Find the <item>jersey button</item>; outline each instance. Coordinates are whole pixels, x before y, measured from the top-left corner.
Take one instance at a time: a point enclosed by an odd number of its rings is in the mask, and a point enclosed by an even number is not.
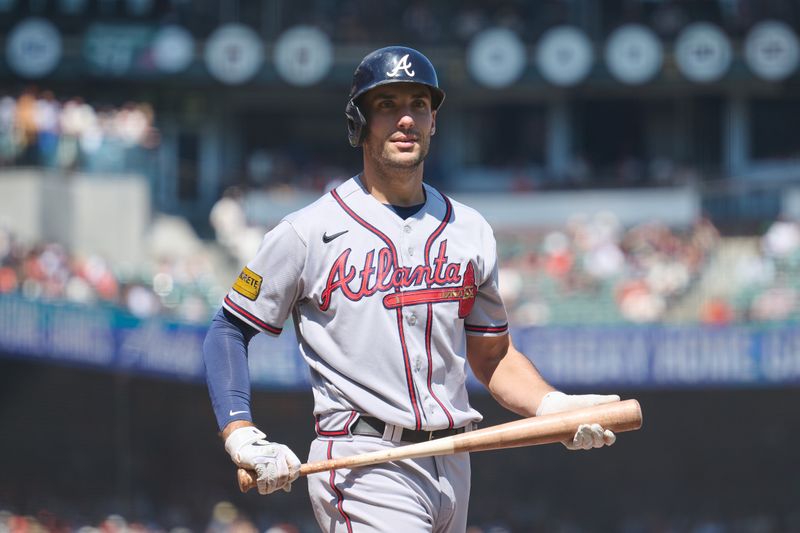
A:
[[[414,249],[413,247],[409,247],[408,250],[408,254],[411,256],[415,255],[414,254]]]
[[[403,229],[405,233],[410,233],[411,231],[411,227],[409,225],[405,225]]]
[[[417,320],[415,315],[413,314],[412,314],[408,316],[407,320],[410,325],[415,325]]]

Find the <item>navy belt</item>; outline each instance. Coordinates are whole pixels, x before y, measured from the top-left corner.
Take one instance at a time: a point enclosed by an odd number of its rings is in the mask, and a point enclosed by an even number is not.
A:
[[[403,428],[401,436],[399,440],[405,442],[417,443],[455,435],[465,432],[465,428],[444,429],[431,431],[418,430],[414,430]],[[382,420],[373,417],[361,416],[351,429],[351,434],[366,436],[383,437],[386,425]]]

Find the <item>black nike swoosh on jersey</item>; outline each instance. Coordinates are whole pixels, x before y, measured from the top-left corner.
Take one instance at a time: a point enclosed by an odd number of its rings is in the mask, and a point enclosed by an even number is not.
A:
[[[324,243],[328,243],[332,241],[342,235],[348,232],[350,230],[345,230],[331,235],[327,235],[327,233],[323,233],[322,239]]]

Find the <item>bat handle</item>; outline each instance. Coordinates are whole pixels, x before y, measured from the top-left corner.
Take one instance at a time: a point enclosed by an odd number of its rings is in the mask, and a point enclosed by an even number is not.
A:
[[[245,493],[252,489],[257,487],[257,474],[253,471],[247,470],[243,468],[239,468],[237,471],[237,479],[240,491],[243,493]]]
[[[257,475],[255,471],[239,468],[237,471],[237,479],[240,491],[245,493],[252,489],[257,488]],[[320,472],[331,469],[330,461],[321,461],[315,462],[301,464],[299,476],[305,476],[312,473]]]

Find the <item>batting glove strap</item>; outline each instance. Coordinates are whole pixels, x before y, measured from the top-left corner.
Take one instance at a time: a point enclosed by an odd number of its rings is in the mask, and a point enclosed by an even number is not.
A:
[[[559,391],[552,391],[543,396],[536,413],[537,416],[567,411],[608,403],[616,402],[620,400],[619,395],[599,395],[595,394],[573,395],[569,395]]]
[[[235,463],[239,464],[240,460],[239,454],[243,448],[256,442],[262,440],[266,443],[266,435],[255,427],[251,426],[235,429],[225,440],[225,449],[229,454]]]
[[[567,395],[559,391],[552,391],[543,396],[536,411],[536,416],[540,416],[566,410],[561,407],[566,407],[568,401]]]

